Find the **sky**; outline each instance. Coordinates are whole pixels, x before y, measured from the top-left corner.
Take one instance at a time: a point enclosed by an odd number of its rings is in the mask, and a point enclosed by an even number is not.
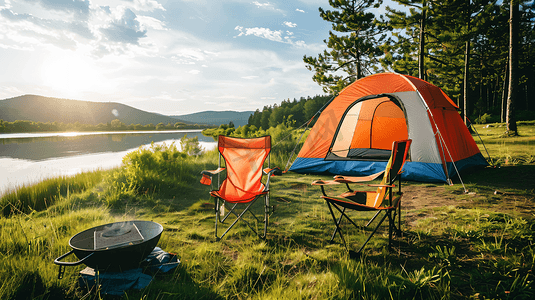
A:
[[[17,0],[0,0],[0,100],[27,94],[100,102],[119,102],[142,110],[168,115],[181,115],[210,110],[252,111],[290,99],[324,94],[320,86],[311,80],[313,73],[306,69],[302,56],[316,56],[327,48],[323,40],[327,39],[331,24],[321,19],[317,8],[330,9],[327,0]]]

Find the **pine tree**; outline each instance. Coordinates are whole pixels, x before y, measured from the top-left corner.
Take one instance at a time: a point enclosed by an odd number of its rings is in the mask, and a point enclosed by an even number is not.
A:
[[[329,0],[329,4],[334,10],[326,10],[319,8],[320,15],[324,20],[332,23],[332,29],[329,33],[329,39],[324,41],[330,51],[325,51],[317,57],[306,56],[302,57],[309,70],[314,72],[313,80],[319,84],[325,92],[335,94],[354,81],[376,71],[379,65],[379,57],[383,55],[380,45],[385,38],[386,27],[384,22],[379,22],[373,13],[367,10],[372,7],[376,8],[381,5],[382,1],[364,0]]]

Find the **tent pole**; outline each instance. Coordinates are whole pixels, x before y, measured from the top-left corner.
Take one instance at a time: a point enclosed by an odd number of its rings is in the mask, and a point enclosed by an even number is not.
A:
[[[475,131],[483,146],[487,154],[488,158],[488,162],[489,162],[494,166],[495,166],[492,162],[490,155],[486,147],[486,146],[483,141],[477,130],[470,120],[468,119],[467,119],[470,123],[470,125],[474,131]]]
[[[468,193],[468,190],[467,190],[456,166],[452,156],[445,142],[439,129],[433,114],[432,112],[425,101],[422,101],[427,111],[431,117],[432,120],[437,131],[437,134],[440,140],[440,142],[444,144],[444,148],[445,148],[450,158],[458,176],[463,187],[465,193]],[[418,90],[417,92],[421,99],[424,99]],[[449,179],[449,174],[447,179],[451,186],[451,179]],[[447,165],[446,168],[447,170]]]
[[[438,132],[438,127],[437,129],[439,137],[444,145],[447,152],[449,156],[452,161],[452,165],[453,165],[459,178],[462,185],[465,193],[468,193],[468,190],[467,190],[461,177],[459,171],[456,166],[455,162],[454,162],[450,152],[445,143],[444,139],[443,139],[441,134],[439,130]],[[448,180],[450,180],[449,178]]]

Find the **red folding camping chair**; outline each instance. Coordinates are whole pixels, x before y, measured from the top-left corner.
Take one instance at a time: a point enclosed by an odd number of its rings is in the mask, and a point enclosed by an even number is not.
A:
[[[269,187],[271,175],[280,170],[277,168],[269,169],[269,156],[271,148],[271,136],[247,139],[219,136],[218,140],[219,160],[219,166],[217,170],[201,171],[203,176],[201,183],[211,185],[213,175],[218,174],[218,189],[209,192],[215,199],[215,212],[216,216],[215,231],[216,240],[222,239],[239,220],[244,221],[250,229],[262,238],[266,237],[270,211],[272,211],[269,201]],[[264,198],[264,215],[263,219],[258,218],[250,208],[258,198]],[[258,223],[263,223],[264,227],[263,235],[259,235],[254,227],[243,217],[246,212],[250,213]],[[230,215],[234,215],[235,219],[220,237],[218,234],[218,223],[224,223]],[[220,173],[226,169],[226,178],[220,184]],[[268,175],[265,184],[262,182],[263,174]],[[268,168],[263,169],[266,158],[268,158]],[[226,168],[222,168],[222,157]],[[225,213],[225,207],[229,207],[228,212]]]
[[[385,169],[383,178],[380,184],[367,184],[371,187],[377,187],[376,191],[355,191],[350,188],[349,184],[361,184],[366,181],[370,181],[374,179],[383,172],[364,177],[347,177],[336,175],[334,180],[328,181],[316,180],[311,184],[320,186],[322,191],[322,198],[326,201],[335,225],[335,229],[329,242],[333,242],[338,233],[344,245],[352,256],[356,256],[360,253],[376,232],[385,219],[388,218],[389,222],[389,249],[391,248],[392,234],[394,230],[399,236],[401,233],[401,199],[403,194],[401,191],[401,177],[402,169],[407,157],[408,150],[412,141],[412,140],[395,141],[393,144],[391,156]],[[384,215],[367,239],[357,252],[348,249],[347,243],[344,238],[340,224],[345,217],[356,229],[360,227],[346,214],[346,209],[358,211],[376,211],[376,213],[366,225],[366,227],[372,223],[383,211]],[[324,186],[345,183],[347,187],[347,191],[337,196],[327,196]],[[394,193],[395,182],[398,178],[398,191]],[[340,214],[338,218],[334,214],[333,206]],[[396,216],[398,216],[398,227],[395,223]]]

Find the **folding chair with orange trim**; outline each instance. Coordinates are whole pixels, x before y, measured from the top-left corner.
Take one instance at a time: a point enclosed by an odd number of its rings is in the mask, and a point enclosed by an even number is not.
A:
[[[403,194],[401,191],[401,177],[402,169],[407,157],[408,150],[412,140],[394,141],[391,156],[387,164],[385,171],[364,177],[335,176],[333,181],[316,180],[311,185],[319,185],[323,194],[321,197],[326,201],[336,228],[333,233],[330,242],[333,242],[338,233],[344,245],[352,257],[360,253],[376,232],[385,219],[388,218],[389,224],[389,249],[391,248],[392,236],[394,230],[398,236],[401,234],[401,199]],[[357,252],[350,250],[349,249],[342,233],[341,222],[345,218],[355,227],[360,228],[346,213],[346,209],[358,211],[377,211],[365,226],[369,226],[379,215],[383,211],[384,215],[367,239]],[[383,179],[380,184],[365,184],[371,187],[377,187],[377,191],[355,191],[350,188],[349,184],[362,184],[378,177],[384,172]],[[324,186],[342,184],[346,184],[348,190],[337,196],[327,196]],[[398,191],[394,192],[396,178],[398,181]],[[338,218],[334,214],[333,206],[340,214]],[[398,226],[395,225],[396,215],[398,218]]]
[[[273,174],[281,170],[277,168],[269,169],[269,156],[271,149],[271,136],[247,139],[219,136],[218,140],[219,160],[219,167],[215,170],[207,170],[200,172],[203,176],[200,182],[206,185],[211,185],[213,176],[218,174],[218,189],[210,192],[211,196],[215,198],[215,212],[216,216],[215,227],[216,240],[223,238],[240,219],[256,234],[262,238],[266,237],[270,213],[273,209],[269,202],[269,189],[270,179]],[[250,207],[260,198],[264,198],[263,219],[258,218]],[[257,222],[264,225],[263,234],[259,235],[257,230],[243,217],[248,211]],[[224,223],[231,214],[236,217],[222,235],[218,236],[218,223]],[[226,169],[226,178],[220,183],[220,173]],[[268,160],[268,168],[262,169],[267,158]],[[262,181],[263,175],[267,175],[265,185]],[[226,168],[222,167],[222,161],[223,157]],[[225,207],[229,207],[228,212],[225,213]]]

